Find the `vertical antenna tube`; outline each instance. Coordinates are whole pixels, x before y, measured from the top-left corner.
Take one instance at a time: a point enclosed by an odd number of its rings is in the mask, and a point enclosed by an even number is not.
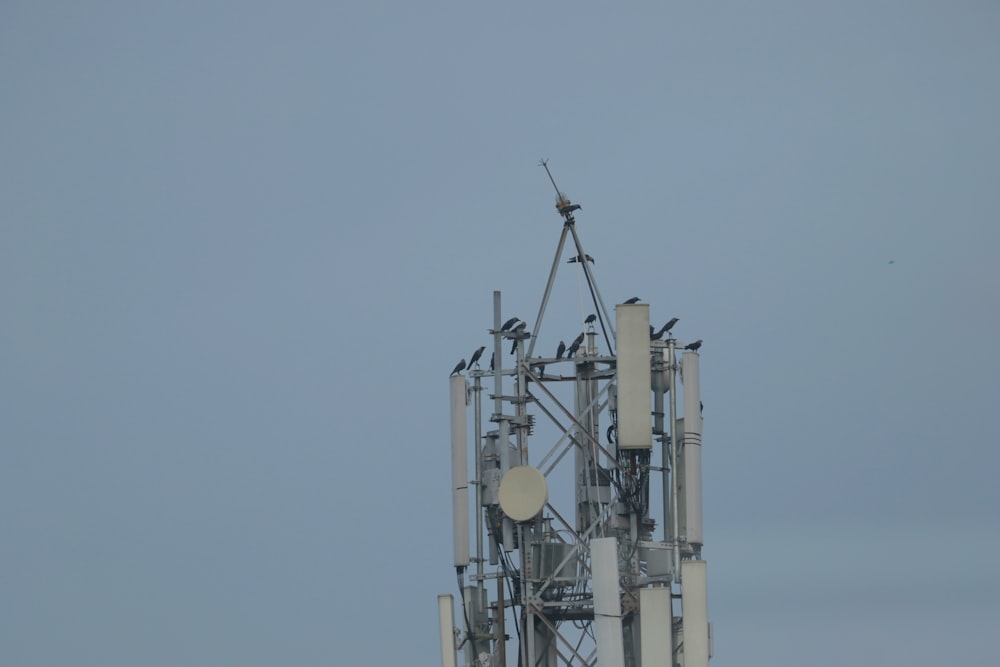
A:
[[[467,444],[466,439],[466,378],[461,374],[450,377],[452,474],[453,490],[453,515],[454,563],[455,567],[466,567],[469,563],[469,529]]]
[[[453,596],[450,594],[440,594],[438,599],[440,634],[440,640],[442,656],[442,667],[457,667],[454,630]]]
[[[498,663],[500,667],[506,667],[506,637],[505,633],[506,613],[506,608],[504,596],[504,577],[497,577],[497,610],[496,614],[497,632],[497,643]]]
[[[702,421],[700,403],[699,354],[694,351],[685,351],[681,359],[683,388],[684,412],[684,467],[686,530],[687,542],[692,545],[703,545],[701,454],[702,456]]]
[[[674,566],[673,570],[675,581],[680,581],[680,544],[677,487],[677,459],[678,437],[676,410],[676,364],[675,339],[671,338],[667,341],[670,386],[671,386],[669,402],[670,408],[670,438],[669,442],[670,458],[670,476],[671,540],[673,544]]]
[[[474,447],[475,465],[475,506],[476,519],[475,523],[476,529],[476,563],[477,585],[482,594],[485,583],[482,576],[484,559],[483,548],[483,522],[480,518],[483,491],[482,480],[482,410],[481,393],[482,385],[480,376],[476,376],[474,395],[475,404],[474,409],[474,417],[475,423],[474,427],[475,443]]]

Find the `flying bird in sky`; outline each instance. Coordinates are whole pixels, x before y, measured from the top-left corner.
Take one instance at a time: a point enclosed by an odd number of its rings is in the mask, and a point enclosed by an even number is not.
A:
[[[566,345],[564,341],[560,341],[557,350],[556,355],[556,359],[561,359],[566,350]]]
[[[624,302],[624,304],[634,304],[642,300],[638,297],[632,297]]]
[[[702,345],[703,341],[699,339],[694,342],[687,345],[683,348],[686,350],[696,351],[699,350]]]
[[[485,349],[485,346],[480,346],[473,354],[468,364],[470,368],[478,364],[478,362]]]
[[[449,376],[453,376],[459,373],[466,368],[466,362],[464,357],[455,367]]]
[[[512,317],[503,324],[500,330],[503,331],[507,331],[513,327],[515,323],[519,321],[519,317]]]

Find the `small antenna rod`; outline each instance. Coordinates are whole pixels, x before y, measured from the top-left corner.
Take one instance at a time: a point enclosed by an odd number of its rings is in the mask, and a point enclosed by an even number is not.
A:
[[[549,159],[541,159],[538,165],[544,167],[549,178],[558,196],[562,197],[562,193],[559,190],[549,169],[547,165]]]
[[[566,220],[567,224],[573,224],[575,221],[572,215],[572,212],[581,208],[579,204],[573,204],[564,193],[559,190],[547,165],[548,159],[541,159],[539,165],[544,167],[549,178],[556,192],[556,207],[559,212]]]

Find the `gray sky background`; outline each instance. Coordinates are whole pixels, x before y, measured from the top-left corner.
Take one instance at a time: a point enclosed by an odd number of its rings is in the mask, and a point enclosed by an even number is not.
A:
[[[992,335],[1000,319],[1000,123],[1000,6],[992,2],[646,2],[628,3],[8,2],[0,10],[0,664],[15,666],[439,664],[435,594],[452,591],[446,373],[486,339],[493,289],[504,290],[505,314],[534,317],[561,226],[539,158],[548,157],[560,187],[583,206],[577,223],[606,301],[642,296],[656,321],[679,315],[678,336],[703,339],[706,553],[717,665],[994,664],[1000,660],[998,426],[1000,361]],[[538,344],[550,349],[581,320],[577,278],[565,272]]]

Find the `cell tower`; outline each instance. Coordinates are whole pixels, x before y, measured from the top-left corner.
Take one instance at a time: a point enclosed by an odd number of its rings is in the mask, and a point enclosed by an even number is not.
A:
[[[584,250],[573,216],[578,209],[556,186],[556,208],[565,221],[534,325],[503,313],[500,292],[493,292],[492,354],[488,370],[480,370],[482,348],[457,366],[450,379],[454,539],[454,562],[461,594],[457,605],[451,593],[438,596],[443,667],[555,667],[561,665],[613,667],[707,667],[711,652],[711,633],[707,615],[706,562],[702,559],[701,414],[698,341],[686,345],[671,333],[676,317],[658,329],[650,325],[649,305],[631,298],[608,312],[594,277],[593,260]],[[582,274],[595,313],[583,318],[579,337],[555,346],[556,356],[535,356],[547,307],[568,239],[575,250],[567,262]],[[470,487],[475,507],[474,535],[470,534]],[[470,453],[475,466],[472,480],[467,463]]]

